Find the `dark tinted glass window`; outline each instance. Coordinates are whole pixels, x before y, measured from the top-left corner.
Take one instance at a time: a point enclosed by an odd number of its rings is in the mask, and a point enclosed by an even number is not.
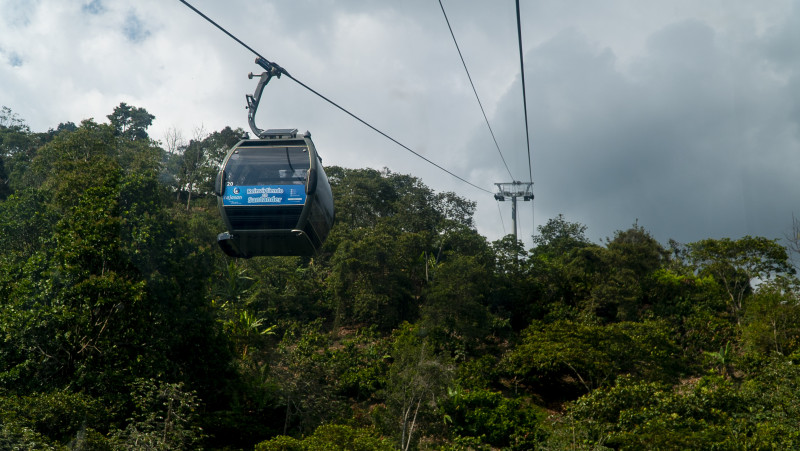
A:
[[[303,146],[289,147],[283,147],[252,147],[240,148],[231,155],[226,167],[227,182],[240,186],[275,185],[304,185],[310,164],[307,148]]]

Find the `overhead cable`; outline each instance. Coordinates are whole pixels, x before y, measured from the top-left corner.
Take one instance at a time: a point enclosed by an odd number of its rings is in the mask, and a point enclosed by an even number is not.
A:
[[[503,235],[505,236],[506,234],[504,222],[502,215],[502,212],[500,208],[500,203],[497,199],[496,201],[496,204],[498,208],[499,218],[500,216],[501,223],[503,230]]]
[[[434,162],[418,153],[362,119],[310,87],[291,75],[284,69],[275,63],[271,63],[259,53],[239,39],[220,25],[194,7],[185,0],[178,0],[213,25],[247,49],[256,56],[261,58],[273,65],[283,74],[298,84],[340,110],[396,144],[432,165],[445,172],[457,179],[479,190],[492,194],[492,192],[486,189],[476,185]]]
[[[451,35],[471,86],[477,101],[493,140],[502,161],[511,179],[516,180],[513,176],[505,160],[490,124],[475,87],[461,51],[448,18],[441,0],[438,1]]]
[[[519,49],[520,68],[521,72],[522,93],[523,97],[524,113],[526,136],[529,170],[529,180],[532,184],[532,166],[531,159],[530,138],[528,122],[527,106],[525,84],[524,65],[521,28],[519,0],[516,0],[516,11],[517,25]]]

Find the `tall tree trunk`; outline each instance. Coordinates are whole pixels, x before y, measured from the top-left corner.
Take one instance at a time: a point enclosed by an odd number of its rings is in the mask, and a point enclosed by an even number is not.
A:
[[[186,210],[190,212],[191,205],[193,186],[193,182],[190,181],[188,189],[187,203]]]

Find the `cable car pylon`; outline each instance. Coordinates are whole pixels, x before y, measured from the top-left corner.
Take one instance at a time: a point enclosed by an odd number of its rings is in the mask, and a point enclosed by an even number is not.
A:
[[[493,195],[497,201],[505,201],[506,198],[510,198],[512,202],[512,210],[513,234],[515,241],[517,238],[517,231],[516,210],[517,198],[522,197],[524,201],[530,201],[534,199],[534,195],[532,191],[533,182],[528,182],[515,181],[511,182],[507,182],[495,183],[499,191]]]

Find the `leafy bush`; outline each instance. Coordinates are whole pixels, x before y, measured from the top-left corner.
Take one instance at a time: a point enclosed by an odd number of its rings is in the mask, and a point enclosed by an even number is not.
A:
[[[474,437],[480,443],[515,450],[533,449],[543,437],[541,426],[542,410],[520,399],[504,397],[501,393],[488,390],[451,390],[448,398],[441,409],[454,437]]]
[[[46,449],[80,441],[85,442],[90,439],[99,450],[105,441],[96,430],[107,430],[109,423],[108,412],[97,400],[86,395],[63,390],[26,396],[0,396],[0,449]]]
[[[777,380],[774,372],[764,378],[762,384],[747,385],[742,389],[729,380],[716,374],[711,374],[673,387],[662,383],[644,382],[627,377],[620,378],[613,387],[599,389],[573,403],[567,413],[567,420],[560,426],[580,429],[584,435],[584,444],[622,449],[793,449],[798,445],[797,408],[793,407],[798,379],[790,386]]]
[[[564,321],[548,324],[535,323],[524,331],[522,342],[504,356],[503,367],[512,375],[518,377],[534,388],[545,389],[556,387],[563,393],[578,393],[582,389],[589,393],[594,388],[611,385],[619,374],[634,373],[650,379],[674,379],[681,367],[679,351],[669,336],[664,323],[654,321],[641,323],[626,322],[603,325],[593,325]]]
[[[117,448],[133,450],[141,449],[156,450],[170,450],[193,449],[203,436],[202,430],[197,424],[197,409],[200,403],[194,392],[186,391],[181,383],[168,383],[152,380],[138,380],[133,387],[133,396],[136,407],[135,417],[130,419],[126,428],[113,433]]]
[[[377,436],[373,429],[360,428],[337,424],[322,425],[310,436],[300,439],[284,436],[279,436],[267,441],[260,443],[255,447],[255,451],[394,451],[394,447],[387,439]]]

